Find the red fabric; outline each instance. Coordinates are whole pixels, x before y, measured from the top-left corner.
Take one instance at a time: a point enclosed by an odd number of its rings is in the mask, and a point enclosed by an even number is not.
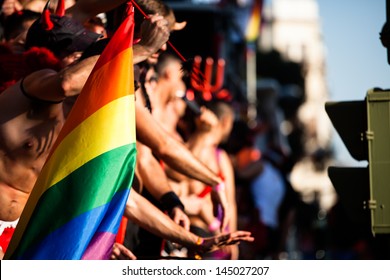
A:
[[[0,245],[4,253],[7,249],[13,234],[15,230],[15,228],[10,227],[6,227],[3,232],[0,236]]]
[[[261,158],[261,154],[260,150],[257,149],[252,147],[244,147],[238,152],[236,156],[237,164],[237,168],[244,168],[248,166],[249,164],[258,160]]]
[[[199,196],[198,197],[202,198],[204,197],[212,191],[212,187],[210,186],[205,186],[205,187],[201,193],[197,195]]]
[[[163,161],[161,160],[159,160],[160,165],[164,170],[165,166],[165,165]]]
[[[52,52],[47,49],[43,48],[34,47],[27,51],[22,54],[13,54],[7,45],[1,43],[0,48],[0,93],[10,86],[17,82],[20,79],[36,71],[47,68],[52,69],[58,71],[60,70],[60,61],[56,58]]]
[[[122,218],[115,241],[118,243],[123,244],[125,239],[126,231],[128,220],[129,219],[124,216],[122,216]]]

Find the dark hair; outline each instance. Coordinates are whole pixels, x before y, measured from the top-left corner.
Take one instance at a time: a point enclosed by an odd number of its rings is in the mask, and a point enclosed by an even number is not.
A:
[[[231,114],[234,115],[234,111],[230,104],[226,102],[222,101],[214,100],[213,101],[206,103],[205,106],[216,115],[218,119],[222,119],[225,115]]]
[[[151,114],[152,112],[152,107],[149,95],[147,92],[145,85],[146,81],[146,77],[147,73],[149,70],[154,68],[154,66],[149,64],[145,61],[143,61],[137,65],[139,69],[139,83],[138,83],[141,89],[141,92],[144,99],[145,105],[145,106]]]
[[[164,52],[159,55],[157,64],[154,66],[156,71],[158,75],[162,75],[168,65],[172,62],[176,61],[180,63],[181,65],[181,60],[174,54],[168,51]]]

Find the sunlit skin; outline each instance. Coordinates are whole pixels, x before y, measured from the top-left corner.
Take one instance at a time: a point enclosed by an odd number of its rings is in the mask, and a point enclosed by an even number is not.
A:
[[[66,116],[74,102],[66,102],[79,94],[94,66],[99,56],[94,56],[70,65],[59,72],[48,69],[41,70],[28,75],[23,81],[24,90],[32,97],[42,100],[37,101],[26,96],[22,93],[20,85],[21,81],[3,91],[0,96],[0,221],[14,221],[19,218],[45,161],[65,121]],[[133,47],[133,62],[137,63],[145,59],[152,53],[156,52],[169,37],[169,32],[166,21],[162,17],[156,16],[142,25],[144,37],[143,43]],[[66,57],[62,62],[66,65],[76,60],[79,54],[71,54],[72,58]],[[161,20],[165,24],[158,24]]]

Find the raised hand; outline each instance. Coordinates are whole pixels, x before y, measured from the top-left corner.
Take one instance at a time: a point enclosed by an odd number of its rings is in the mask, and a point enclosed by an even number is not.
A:
[[[135,255],[128,249],[123,245],[119,243],[114,243],[112,251],[110,258],[112,260],[135,260],[137,259]]]
[[[141,39],[139,45],[141,46],[151,55],[157,52],[165,45],[169,38],[170,34],[169,26],[168,25],[168,21],[162,16],[158,14],[150,15],[148,19],[144,20],[141,26]]]
[[[208,132],[212,129],[217,126],[218,122],[218,119],[216,115],[211,111],[205,107],[201,107],[201,114],[197,117],[195,121],[197,128],[198,132]]]
[[[223,234],[209,238],[204,238],[194,249],[195,252],[200,253],[204,253],[214,251],[230,245],[236,245],[243,241],[247,242],[251,242],[255,239],[251,236],[251,233],[246,231],[238,231],[233,233]]]

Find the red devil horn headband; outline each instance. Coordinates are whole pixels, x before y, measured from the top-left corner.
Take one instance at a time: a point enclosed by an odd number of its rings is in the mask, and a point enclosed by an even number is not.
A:
[[[54,25],[52,21],[51,21],[49,8],[50,0],[46,3],[46,4],[42,13],[41,18],[41,23],[44,30],[48,31],[53,29]]]
[[[56,16],[57,15],[61,17],[65,15],[65,0],[59,0],[58,3],[56,10],[55,14],[56,12]]]

